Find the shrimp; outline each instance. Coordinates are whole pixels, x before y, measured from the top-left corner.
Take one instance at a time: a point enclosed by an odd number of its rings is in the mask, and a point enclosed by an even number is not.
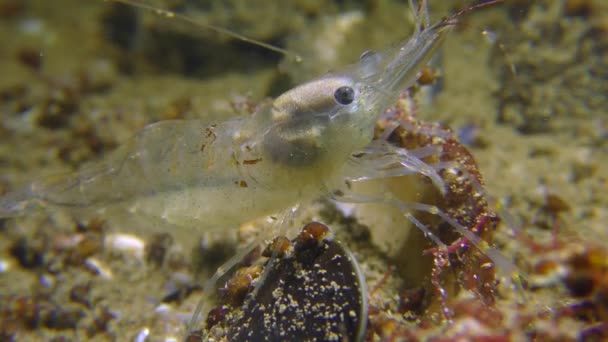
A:
[[[401,90],[413,86],[421,69],[430,59],[462,15],[476,8],[500,2],[496,0],[467,8],[430,26],[425,0],[416,7],[416,29],[412,37],[384,51],[363,53],[358,62],[295,87],[274,99],[259,106],[254,113],[222,122],[211,122],[204,120],[169,120],[149,125],[101,161],[85,166],[75,173],[33,182],[22,190],[0,197],[0,218],[26,215],[40,209],[65,208],[75,210],[93,208],[113,208],[126,210],[129,214],[157,218],[169,225],[181,227],[198,227],[203,231],[233,227],[250,220],[282,211],[325,195],[346,202],[379,202],[402,209],[405,216],[428,235],[434,237],[409,211],[422,211],[438,216],[487,253],[498,264],[509,265],[476,235],[434,206],[408,203],[384,196],[341,195],[349,182],[353,182],[422,173],[443,195],[448,190],[438,170],[454,166],[449,164],[431,165],[423,160],[440,151],[432,147],[409,150],[391,145],[382,140],[373,140],[376,121],[398,100]],[[434,242],[446,246],[436,237]]]
[[[385,52],[364,54],[359,63],[300,85],[282,94],[270,103],[263,105],[252,115],[217,123],[200,120],[186,121],[165,121],[149,125],[100,162],[84,167],[76,173],[35,182],[19,192],[0,198],[0,217],[23,215],[37,207],[60,207],[77,208],[97,206],[126,206],[133,213],[158,216],[169,223],[181,226],[194,225],[203,218],[209,226],[226,226],[278,211],[287,206],[312,199],[326,193],[344,179],[349,157],[370,143],[376,118],[397,99],[398,91],[412,85],[421,66],[425,64],[453,26],[455,20],[451,17],[427,28],[421,29],[409,40]],[[441,181],[437,174],[418,160],[405,168],[426,173],[441,188]]]

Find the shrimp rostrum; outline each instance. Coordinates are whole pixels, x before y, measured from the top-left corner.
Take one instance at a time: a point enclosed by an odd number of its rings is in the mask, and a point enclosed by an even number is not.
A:
[[[483,241],[447,214],[432,205],[412,204],[380,194],[376,196],[347,194],[346,183],[416,174],[422,174],[442,195],[448,191],[439,170],[455,166],[448,163],[429,164],[426,159],[440,150],[431,146],[418,149],[409,149],[373,139],[376,122],[399,98],[401,91],[413,85],[419,72],[440,45],[463,11],[429,26],[425,0],[418,6],[416,31],[411,38],[385,51],[364,53],[357,63],[295,87],[279,96],[273,101],[261,105],[253,114],[215,123],[202,120],[164,121],[148,126],[104,159],[72,174],[34,182],[20,191],[0,197],[0,217],[20,216],[40,208],[57,208],[80,209],[105,207],[122,208],[133,214],[153,217],[175,226],[198,227],[203,230],[232,227],[251,219],[275,213],[324,195],[330,195],[338,200],[354,202],[377,201],[403,210],[403,214],[421,229],[425,227],[409,212],[421,211],[438,216],[475,244],[483,245]],[[501,257],[489,253],[493,259]]]

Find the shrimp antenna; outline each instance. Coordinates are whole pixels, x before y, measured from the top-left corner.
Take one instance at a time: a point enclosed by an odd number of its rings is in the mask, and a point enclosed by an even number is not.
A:
[[[465,8],[460,10],[453,14],[448,17],[447,20],[448,21],[456,20],[459,17],[474,10],[495,5],[499,3],[503,3],[505,0],[487,0]]]
[[[440,22],[436,24],[437,29],[440,27],[455,26],[458,24],[458,19],[462,16],[474,10],[481,8],[487,7],[501,3],[502,3],[506,0],[486,0],[486,1],[467,7],[456,12],[443,18]]]
[[[298,63],[302,62],[302,57],[299,55],[288,50],[254,39],[219,26],[203,22],[197,21],[190,17],[165,9],[159,8],[134,0],[104,0],[107,1],[114,2],[123,4],[146,10],[171,19],[176,18],[196,26],[205,28],[215,32],[221,34],[234,38],[241,41],[265,48],[272,51],[282,54],[292,59]]]
[[[503,2],[506,0],[486,0],[477,4],[463,9],[451,15],[444,20],[441,24],[444,25],[456,25],[458,17],[477,9],[486,7],[498,4]],[[506,58],[509,65],[510,72],[514,75],[517,75],[518,73],[516,65],[512,62],[512,58],[507,52],[504,44],[500,42],[497,42],[497,38],[495,34],[488,30],[483,30],[482,33],[491,43],[495,43]]]

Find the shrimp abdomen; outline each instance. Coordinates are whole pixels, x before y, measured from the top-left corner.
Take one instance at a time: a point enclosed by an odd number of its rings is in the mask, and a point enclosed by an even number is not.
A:
[[[87,165],[75,172],[35,181],[22,189],[0,197],[0,217],[21,216],[41,205],[46,206],[77,208],[114,204],[152,195],[171,190],[200,185],[208,181],[221,182],[218,177],[211,174],[212,170],[204,167],[210,153],[204,154],[200,147],[208,138],[205,130],[209,124],[201,120],[185,121],[174,120],[156,123],[148,126],[124,144],[101,160]]]

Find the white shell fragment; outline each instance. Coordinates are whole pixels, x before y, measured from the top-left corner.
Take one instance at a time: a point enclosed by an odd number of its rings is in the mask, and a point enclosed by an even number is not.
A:
[[[85,260],[85,266],[91,271],[103,278],[108,280],[113,278],[113,274],[109,267],[99,260],[95,258],[91,257]]]
[[[104,242],[104,247],[106,251],[133,259],[139,263],[143,263],[145,250],[145,241],[137,236],[131,234],[117,233],[105,235]]]

